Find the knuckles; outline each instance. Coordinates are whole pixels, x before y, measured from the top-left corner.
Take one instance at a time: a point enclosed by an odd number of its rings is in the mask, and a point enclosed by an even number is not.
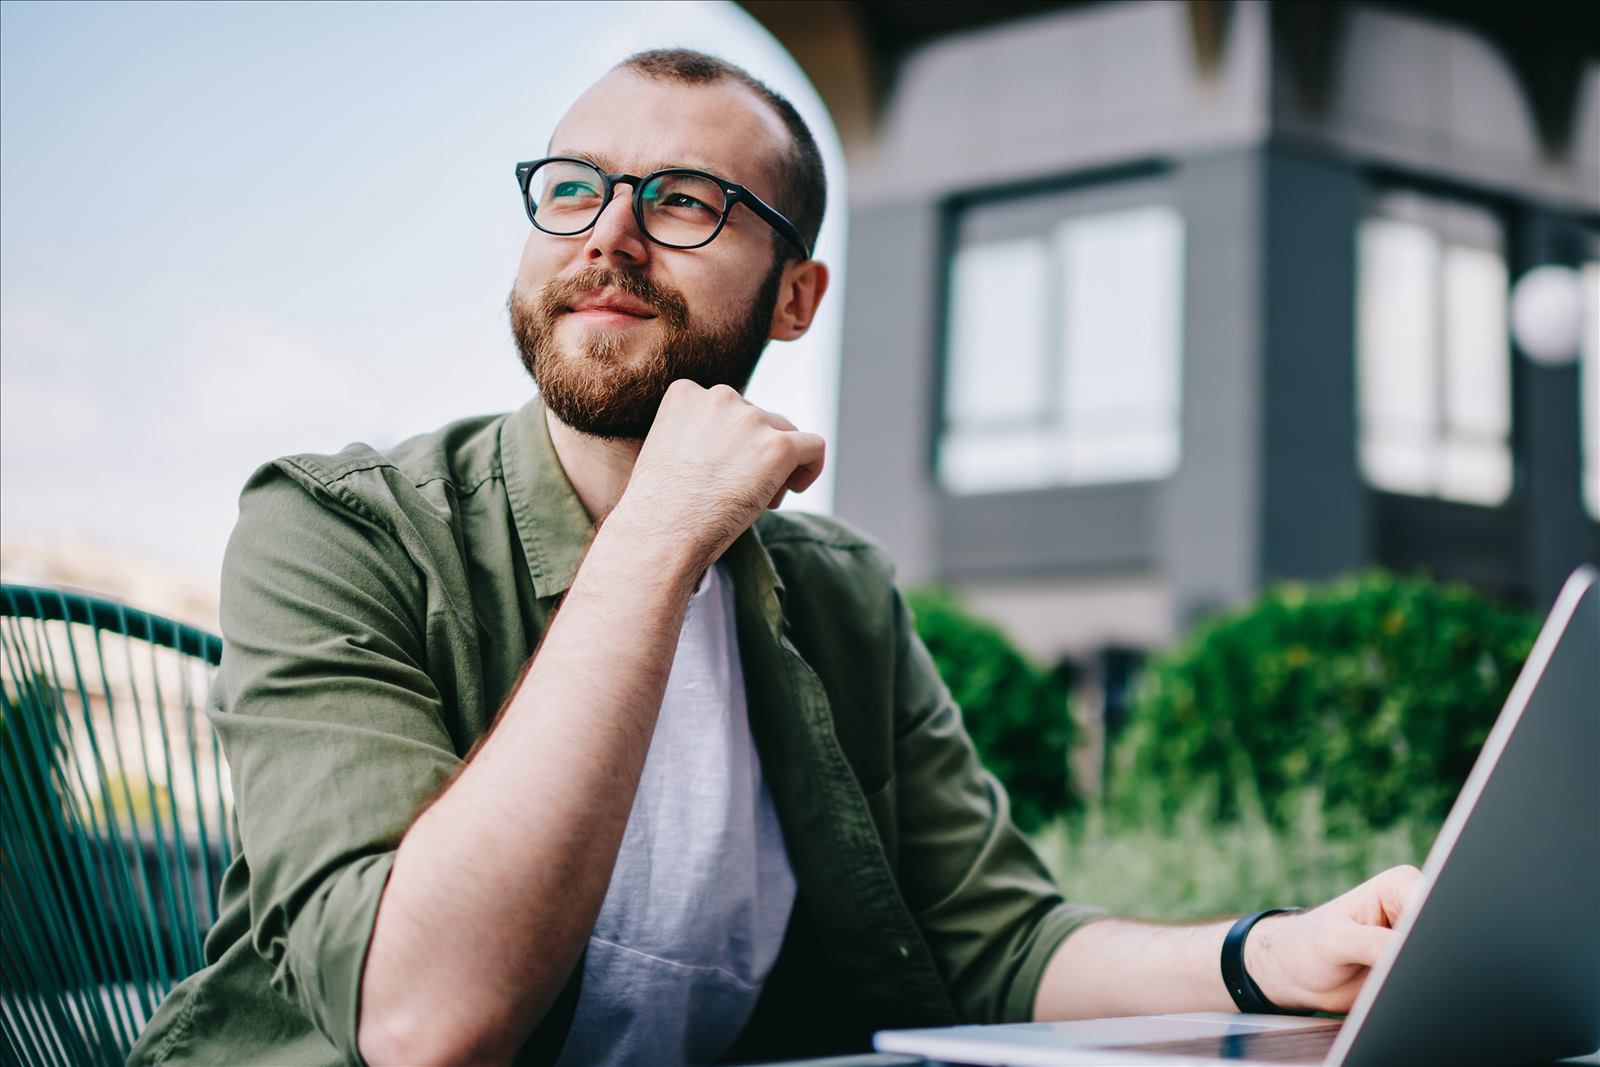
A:
[[[688,379],[677,379],[669,384],[663,395],[661,409],[675,408],[690,403],[695,394],[704,392],[697,384]]]
[[[726,508],[738,514],[738,525],[747,525],[751,516],[760,514],[792,475],[804,451],[787,421],[750,403],[735,388],[722,383],[706,389],[689,379],[677,379],[668,385],[639,463],[649,476],[638,479],[638,493],[653,497],[663,484],[677,484],[680,493],[673,497],[683,502],[700,500],[702,512],[697,521],[719,526],[716,513]]]

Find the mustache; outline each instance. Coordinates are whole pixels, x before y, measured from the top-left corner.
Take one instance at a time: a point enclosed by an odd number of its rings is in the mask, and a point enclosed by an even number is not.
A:
[[[688,327],[689,318],[687,302],[681,294],[672,288],[658,284],[639,274],[600,267],[588,267],[568,277],[553,279],[545,285],[539,296],[539,311],[546,322],[551,321],[566,308],[592,291],[601,288],[615,289],[649,306],[671,328],[682,330]]]

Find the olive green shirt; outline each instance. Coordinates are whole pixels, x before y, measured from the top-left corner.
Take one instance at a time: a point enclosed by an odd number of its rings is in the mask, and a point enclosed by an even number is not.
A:
[[[237,855],[221,886],[220,919],[204,943],[207,967],[172,991],[140,1038],[132,1063],[327,1064],[356,1061],[361,976],[379,902],[401,838],[418,811],[449,782],[502,705],[581,564],[594,528],[561,468],[537,397],[515,414],[464,420],[381,453],[358,443],[333,456],[299,455],[262,466],[246,485],[223,567],[220,611],[225,650],[208,706],[232,767]],[[865,1048],[873,1029],[1030,1019],[1037,984],[1058,943],[1097,911],[1066,903],[1010,818],[1003,788],[984,771],[897,589],[886,553],[842,522],[770,510],[728,549],[751,727],[799,888],[780,958],[730,1059],[810,1055]],[[553,1062],[573,1018],[581,964],[517,1058],[528,1065]]]

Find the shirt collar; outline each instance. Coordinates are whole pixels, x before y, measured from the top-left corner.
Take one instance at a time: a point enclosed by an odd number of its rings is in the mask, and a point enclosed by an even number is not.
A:
[[[756,523],[739,535],[726,551],[723,558],[730,566],[738,592],[757,606],[772,635],[780,635],[785,586],[760,535],[760,527],[769,521],[770,512],[765,512]]]
[[[596,531],[564,471],[549,432],[542,398],[536,395],[521,408],[507,416],[501,431],[501,463],[516,530],[527,560],[535,594],[542,599],[562,595],[571,585]],[[758,532],[762,520],[737,538],[724,557],[731,567],[737,590],[755,600],[773,633],[778,634],[785,587]]]
[[[500,458],[515,527],[527,560],[535,593],[540,599],[558,596],[569,589],[596,530],[566,475],[549,434],[542,398],[536,395],[519,410],[508,415],[501,431]]]

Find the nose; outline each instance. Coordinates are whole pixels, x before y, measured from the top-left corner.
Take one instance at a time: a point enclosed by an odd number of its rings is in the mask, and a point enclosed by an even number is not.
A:
[[[584,251],[585,258],[592,263],[612,262],[637,267],[646,261],[649,255],[649,241],[640,231],[632,209],[633,187],[619,182],[613,189],[611,198],[588,233]]]

